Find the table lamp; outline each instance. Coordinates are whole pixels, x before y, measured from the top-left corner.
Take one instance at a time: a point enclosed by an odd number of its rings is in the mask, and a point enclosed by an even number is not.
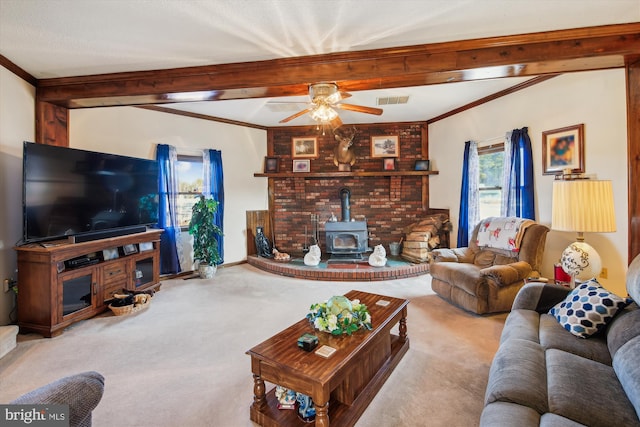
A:
[[[561,258],[562,269],[572,277],[571,285],[573,289],[576,280],[585,281],[598,276],[602,269],[602,261],[596,250],[584,241],[584,232],[616,232],[612,182],[607,180],[580,179],[556,179],[553,183],[552,221],[551,228],[560,231],[572,231],[578,233],[577,241],[569,245],[563,252]]]

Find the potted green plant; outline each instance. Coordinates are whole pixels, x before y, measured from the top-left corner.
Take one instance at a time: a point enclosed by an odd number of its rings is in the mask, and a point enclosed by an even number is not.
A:
[[[199,262],[198,269],[201,278],[212,278],[215,274],[217,270],[217,266],[221,260],[218,250],[218,237],[222,236],[222,231],[214,222],[214,217],[218,209],[219,202],[211,198],[206,198],[202,194],[192,208],[192,215],[189,227],[189,234],[193,236],[193,240],[194,260]]]

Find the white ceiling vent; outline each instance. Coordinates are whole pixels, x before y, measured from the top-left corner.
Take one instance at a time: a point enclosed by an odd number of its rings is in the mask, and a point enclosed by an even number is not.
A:
[[[390,105],[403,104],[407,104],[409,97],[410,96],[389,96],[387,97],[378,97],[377,100],[377,105]]]

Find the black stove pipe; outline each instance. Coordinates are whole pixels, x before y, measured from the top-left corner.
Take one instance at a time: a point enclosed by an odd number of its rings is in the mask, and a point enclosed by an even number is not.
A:
[[[340,189],[341,207],[341,219],[344,223],[350,221],[350,191],[347,187]]]

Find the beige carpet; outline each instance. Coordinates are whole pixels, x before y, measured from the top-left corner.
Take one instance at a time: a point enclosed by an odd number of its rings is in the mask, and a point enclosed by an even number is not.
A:
[[[94,413],[94,427],[255,426],[248,418],[253,384],[246,350],[305,316],[309,305],[354,289],[409,299],[408,333],[410,349],[358,422],[357,426],[473,426],[478,424],[490,363],[496,348],[506,315],[482,317],[469,314],[446,303],[431,292],[429,276],[383,282],[329,282],[305,281],[268,274],[245,264],[220,269],[213,280],[166,280],[148,309],[134,315],[117,317],[109,313],[75,324],[58,337],[47,340],[36,335],[20,336],[18,346],[0,361],[0,402],[7,402],[32,389],[65,375],[94,369],[106,377],[105,396]]]

